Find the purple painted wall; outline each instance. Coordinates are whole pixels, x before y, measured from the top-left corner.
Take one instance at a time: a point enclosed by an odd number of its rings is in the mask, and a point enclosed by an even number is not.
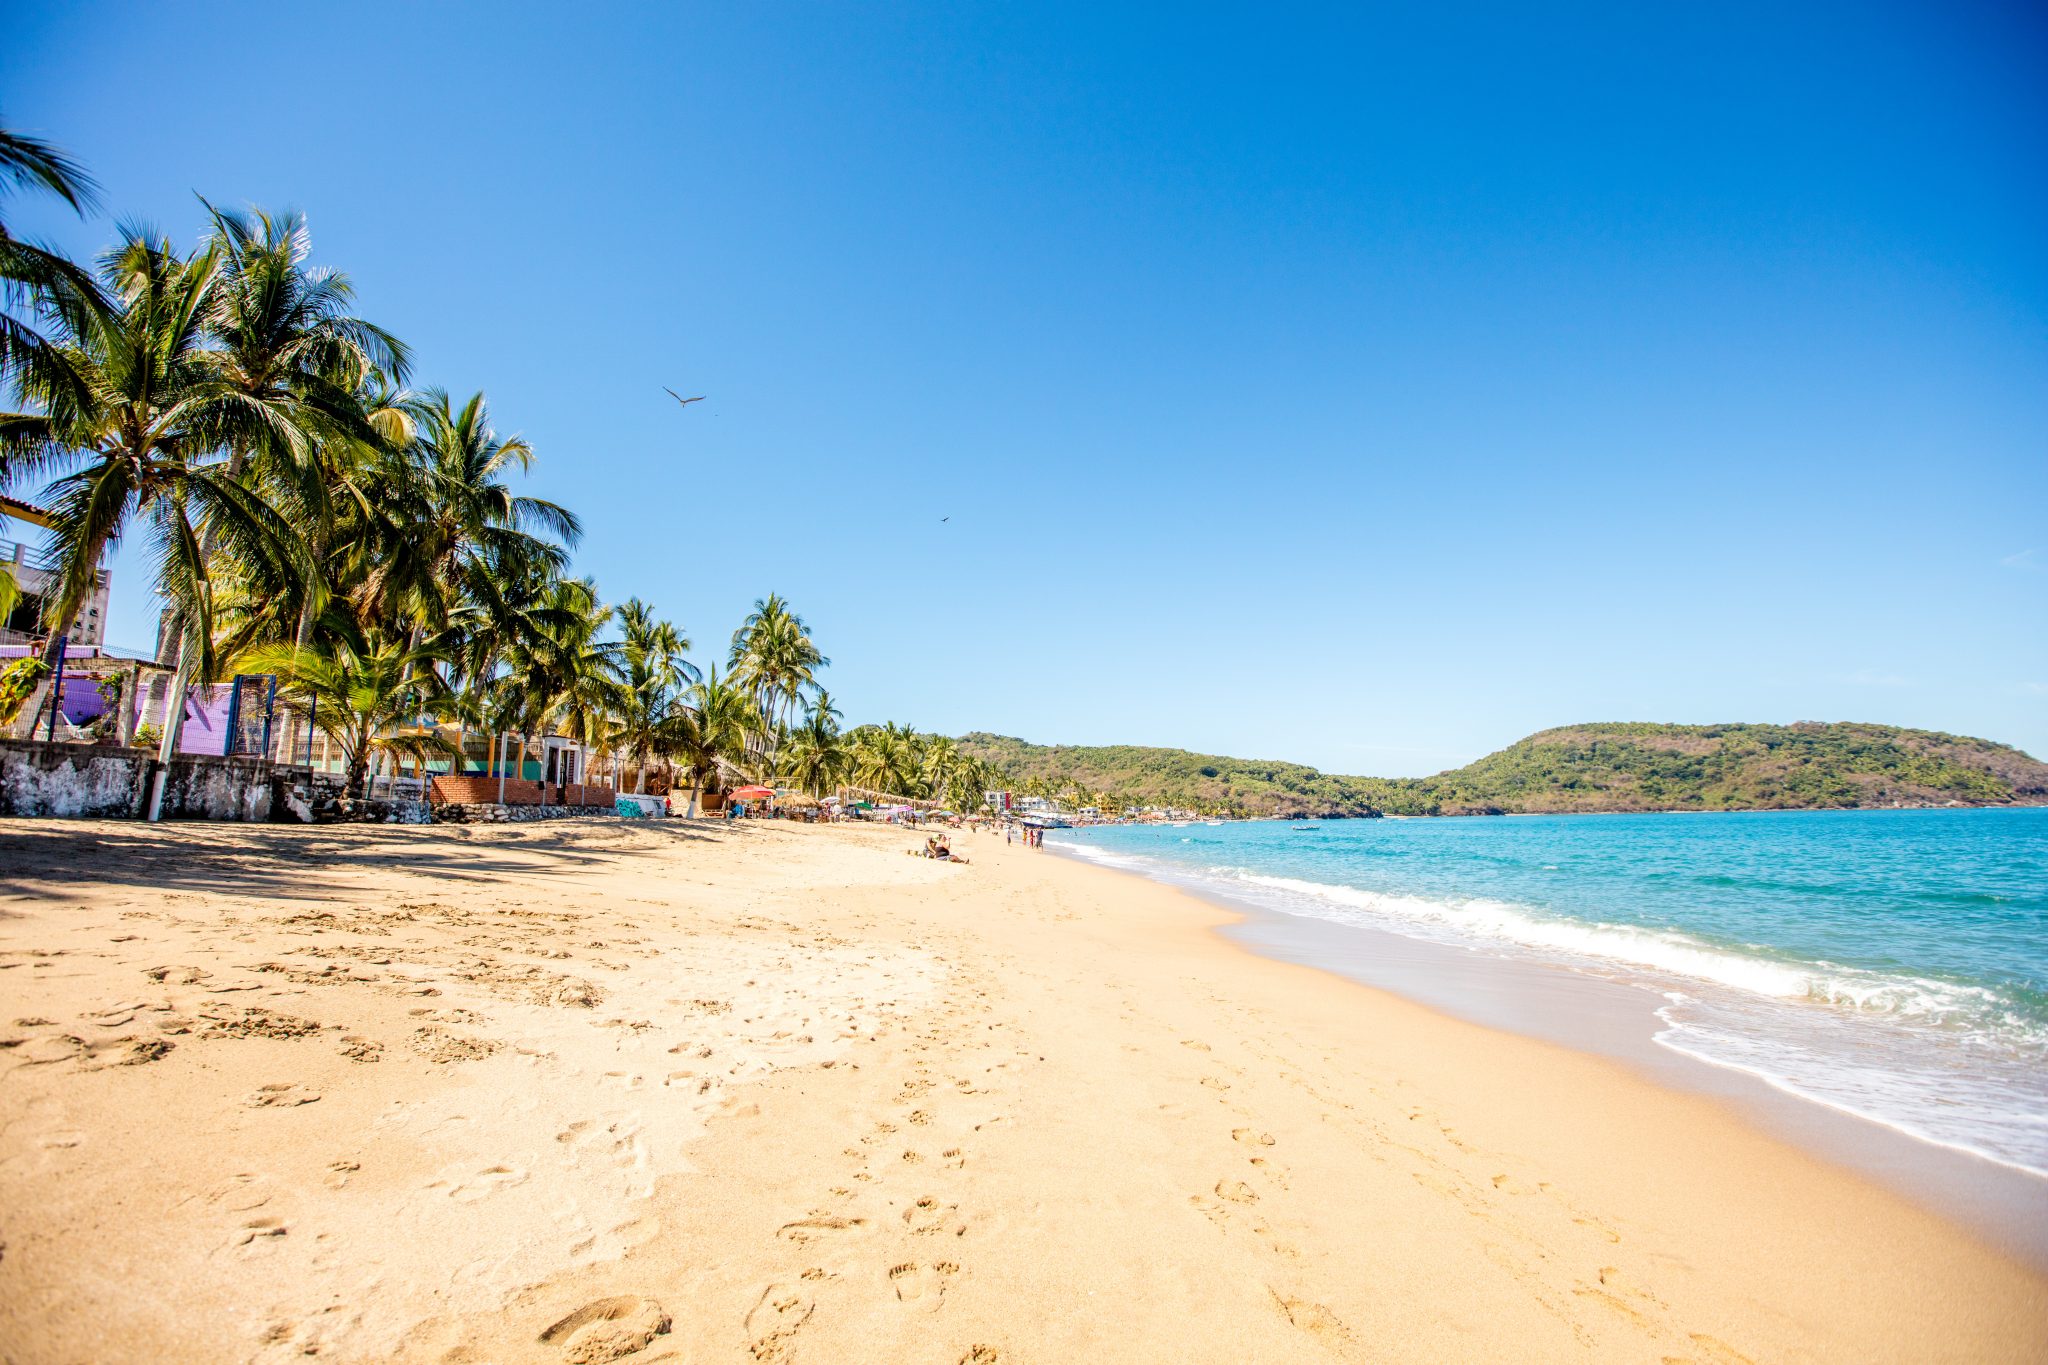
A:
[[[227,737],[227,721],[232,689],[225,684],[211,688],[193,688],[188,691],[184,724],[179,737],[178,752],[182,754],[220,755],[225,752]],[[161,723],[162,704],[150,705],[146,688],[137,705],[136,725]]]
[[[105,699],[100,692],[97,679],[89,677],[66,675],[60,707],[63,717],[72,725],[82,727],[104,715],[108,709]]]

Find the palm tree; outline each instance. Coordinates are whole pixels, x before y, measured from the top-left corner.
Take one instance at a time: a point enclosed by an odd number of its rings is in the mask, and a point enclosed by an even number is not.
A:
[[[935,799],[945,799],[953,778],[963,760],[954,741],[950,737],[934,736],[923,742],[919,765],[919,773],[928,795]]]
[[[729,679],[721,679],[714,666],[687,691],[689,704],[675,735],[673,751],[691,780],[690,812],[694,814],[702,790],[719,782],[722,766],[741,764],[746,759],[748,738],[758,727],[758,715],[748,694]]]
[[[250,655],[251,666],[277,675],[286,707],[305,718],[341,750],[346,767],[345,790],[351,794],[365,797],[372,754],[410,757],[423,765],[429,758],[447,756],[453,747],[430,725],[420,723],[422,717],[445,713],[448,695],[434,667],[432,653],[388,641],[374,650],[362,653],[346,649],[328,652],[284,646],[269,646]]]
[[[87,401],[84,384],[40,328],[38,314],[61,316],[80,310],[102,311],[106,304],[91,274],[61,255],[15,237],[0,220],[0,381],[23,378],[40,390],[64,389],[73,405]],[[26,187],[59,197],[81,216],[97,206],[97,186],[80,166],[47,142],[0,128],[0,200]],[[4,452],[0,452],[0,483],[7,475]]]
[[[567,565],[566,549],[580,540],[581,524],[574,514],[554,502],[517,495],[503,479],[508,472],[529,470],[535,453],[521,437],[501,437],[492,426],[484,395],[478,392],[457,409],[443,390],[431,390],[402,404],[418,433],[412,447],[380,471],[381,505],[365,511],[376,523],[364,540],[374,556],[368,583],[369,609],[381,618],[439,629],[462,592],[489,600],[493,579],[527,567],[559,574]]]
[[[631,597],[617,610],[623,635],[620,644],[622,687],[610,743],[632,754],[636,772],[634,793],[644,793],[648,762],[653,755],[666,752],[673,743],[684,707],[682,689],[685,679],[696,682],[699,671],[682,656],[691,645],[686,635],[672,623],[657,619],[648,603]]]
[[[851,762],[853,780],[859,785],[881,794],[909,795],[917,784],[916,757],[908,737],[910,731],[891,722],[882,726],[865,727],[855,733]]]
[[[816,674],[831,662],[818,650],[806,624],[777,593],[756,601],[751,612],[734,634],[728,661],[735,681],[750,690],[765,721],[764,732],[772,734],[777,723],[788,723],[805,696],[817,690]]]
[[[792,729],[782,753],[782,775],[809,795],[821,796],[838,782],[849,765],[851,753],[839,730],[836,711],[831,708],[828,697],[821,694],[818,702],[808,710],[802,722]]]
[[[589,747],[601,738],[605,718],[617,711],[622,691],[618,643],[599,639],[613,612],[599,602],[594,583],[586,580],[559,580],[547,591],[546,602],[557,623],[538,632],[533,638],[514,642],[506,653],[510,670],[501,685],[517,697],[508,709],[523,718],[522,732],[559,732]]]
[[[102,277],[116,305],[109,313],[79,306],[62,314],[68,334],[55,346],[64,371],[83,380],[82,394],[68,383],[45,384],[41,369],[23,370],[16,383],[36,411],[0,414],[0,454],[15,476],[67,471],[50,486],[53,590],[46,597],[46,618],[52,629],[49,655],[94,586],[106,550],[136,517],[146,521],[156,551],[159,593],[169,600],[180,626],[177,673],[160,758],[167,765],[175,750],[184,692],[193,677],[213,677],[214,547],[234,560],[302,578],[312,573],[301,539],[271,505],[228,473],[220,455],[225,440],[235,429],[217,352],[209,350],[205,328],[219,276],[219,257],[211,247],[188,259],[163,242],[132,233],[102,264]]]
[[[314,447],[321,439],[377,443],[380,439],[361,398],[373,375],[402,385],[410,361],[406,347],[389,333],[349,313],[354,289],[346,275],[306,265],[312,241],[304,219],[293,212],[276,218],[257,209],[245,215],[223,212],[209,205],[222,270],[207,324],[220,353],[221,376],[228,394],[224,407],[235,428],[230,437],[230,466],[238,475],[252,457],[268,456],[277,474],[319,499],[325,488]]]

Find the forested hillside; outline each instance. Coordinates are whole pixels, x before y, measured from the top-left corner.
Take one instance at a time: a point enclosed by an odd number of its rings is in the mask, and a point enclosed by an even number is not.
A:
[[[1237,759],[1162,748],[1043,746],[981,732],[964,736],[960,748],[1010,774],[1020,788],[1110,809],[1154,805],[1250,816],[1433,814],[1824,808],[1957,804],[2048,804],[2048,765],[2001,743],[1934,732],[1860,723],[1688,726],[1641,723],[1577,725],[1544,731],[1459,769],[1417,780],[1332,775],[1298,764]]]

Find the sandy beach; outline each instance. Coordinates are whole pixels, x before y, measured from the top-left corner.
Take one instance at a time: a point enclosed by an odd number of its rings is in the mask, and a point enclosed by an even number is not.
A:
[[[1619,1064],[1472,1025],[1326,973],[1257,956],[1213,932],[1228,913],[1170,888],[972,835],[955,838],[969,867],[904,857],[918,838],[881,827],[627,825],[607,820],[498,827],[275,827],[4,822],[0,840],[0,1357],[8,1362],[372,1360],[515,1362],[907,1361],[947,1365],[1083,1361],[2020,1361],[2048,1352],[2048,1278],[1890,1191],[1765,1135],[1713,1100],[1661,1088]]]

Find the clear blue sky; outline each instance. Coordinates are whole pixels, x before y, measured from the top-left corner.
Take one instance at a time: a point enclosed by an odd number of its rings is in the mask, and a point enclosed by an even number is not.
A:
[[[1046,741],[1158,743],[1390,775],[1451,767],[1547,725],[1586,720],[1866,719],[1986,734],[2048,758],[2048,21],[2026,4],[1445,7],[929,6],[83,5],[20,7],[0,59],[0,117],[72,149],[105,183],[110,216],[84,225],[16,199],[14,221],[78,251],[103,244],[116,214],[196,237],[194,194],[308,213],[319,258],[355,277],[363,310],[415,344],[422,382],[488,392],[500,422],[539,448],[535,491],[572,503],[589,529],[577,562],[611,598],[646,596],[713,653],[757,595],[782,591],[816,627],[847,715]],[[116,562],[115,639],[153,638],[144,561],[131,547]],[[680,412],[661,386],[711,398]]]

